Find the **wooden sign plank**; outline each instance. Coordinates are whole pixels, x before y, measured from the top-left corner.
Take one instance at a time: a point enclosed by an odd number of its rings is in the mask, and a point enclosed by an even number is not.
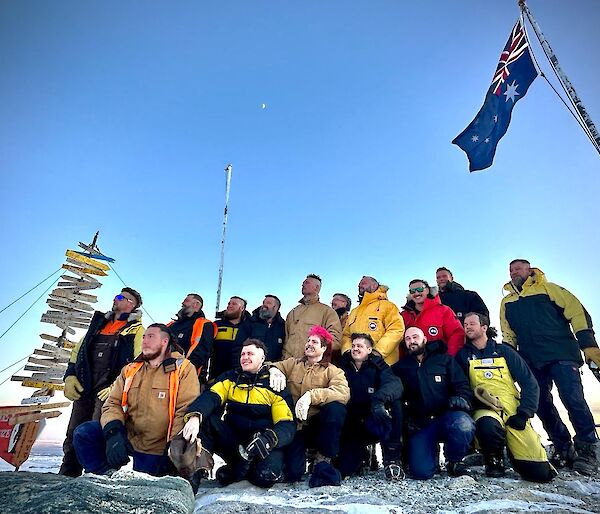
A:
[[[0,415],[5,416],[17,414],[29,413],[43,411],[41,410],[58,409],[68,407],[72,404],[69,400],[64,402],[46,403],[40,404],[36,404],[16,406],[0,407]]]
[[[79,247],[86,251],[84,252],[75,252],[80,254],[85,255],[91,258],[102,260],[109,262],[115,262],[115,259],[112,258],[99,253],[96,247],[92,245],[88,245],[79,241]]]
[[[41,320],[41,322],[50,323],[55,325],[59,328],[67,332],[72,335],[76,335],[76,330],[69,325],[74,325],[72,324],[67,324],[63,322],[52,320],[46,320],[48,321]],[[74,328],[88,328],[89,324],[82,324],[82,326],[81,327],[77,326]]]
[[[43,343],[42,348],[43,349],[53,352],[59,356],[65,356],[70,357],[71,353],[72,352],[68,349],[62,348],[57,346],[45,343]]]
[[[66,357],[62,358],[54,358],[48,359],[38,358],[35,356],[29,356],[28,362],[39,365],[58,368],[62,365],[66,366],[70,359]]]
[[[100,282],[96,283],[85,281],[80,281],[76,282],[58,282],[58,286],[65,290],[73,291],[73,292],[77,293],[81,290],[89,290],[98,288],[102,285]],[[62,276],[64,279],[65,275]]]
[[[67,250],[66,255],[68,258],[76,260],[92,266],[100,269],[101,270],[107,271],[110,269],[109,265],[105,263],[87,256],[81,254],[81,253],[71,250]]]
[[[11,381],[21,382],[26,381],[37,381],[50,384],[59,384],[57,385],[63,384],[63,383],[62,379],[50,378],[42,378],[26,377],[13,375],[11,378]]]
[[[68,322],[72,320],[73,321],[80,323],[91,320],[92,313],[61,312],[61,311],[50,310],[42,315],[42,319],[43,318],[51,322],[56,321]]]
[[[60,310],[65,312],[76,311],[93,312],[94,308],[84,302],[72,301],[67,300],[60,297],[55,297],[51,295],[46,301],[47,304],[54,309]]]
[[[21,424],[36,421],[43,419],[50,418],[54,418],[59,416],[63,413],[59,411],[50,411],[48,412],[43,412],[31,414],[16,415],[10,418],[8,422],[11,425]]]
[[[57,384],[31,380],[32,379],[22,380],[21,385],[25,387],[40,388],[45,388],[55,390],[64,390],[64,384]]]
[[[78,293],[74,291],[63,289],[65,288],[55,288],[50,294],[57,297],[62,297],[71,300],[81,301],[89,303],[97,303],[97,296],[83,293]]]
[[[33,372],[30,378],[37,380],[53,382],[57,380],[61,381],[59,383],[63,383],[64,372],[56,371],[52,371],[48,370],[48,371],[41,373]]]
[[[63,264],[62,268],[67,270],[87,280],[93,279],[89,275],[103,276],[107,276],[107,273],[101,270],[90,267],[80,267],[70,264]]]
[[[69,349],[74,347],[77,343],[75,342],[62,337],[63,336],[55,336],[47,334],[40,334],[40,338],[54,342],[59,343],[57,344],[62,345],[62,348]]]
[[[53,399],[53,396],[46,395],[44,396],[34,396],[27,398],[22,399],[21,401],[21,405],[32,405],[30,404],[38,405],[44,403],[51,402],[49,401]]]
[[[25,365],[23,369],[26,371],[42,372],[46,372],[50,371],[55,370],[56,373],[60,373],[58,368],[50,368],[42,366],[29,365]]]

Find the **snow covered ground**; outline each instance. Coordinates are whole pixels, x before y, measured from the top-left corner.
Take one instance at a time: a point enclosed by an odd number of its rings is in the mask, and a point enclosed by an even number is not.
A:
[[[196,498],[195,513],[233,514],[284,513],[296,511],[302,514],[324,513],[369,514],[434,513],[443,514],[505,513],[520,512],[552,512],[590,514],[600,514],[600,475],[590,479],[564,470],[551,484],[535,484],[519,480],[516,474],[509,472],[506,478],[492,479],[485,477],[481,467],[474,467],[475,477],[450,478],[444,473],[427,482],[416,481],[408,479],[393,483],[385,481],[381,471],[345,480],[340,487],[328,487],[309,489],[305,482],[293,485],[279,484],[266,491],[255,487],[245,481],[222,489],[213,479],[202,483]],[[60,464],[62,451],[60,444],[41,443],[35,445],[30,458],[22,467],[22,471],[47,472],[57,473]],[[8,471],[13,467],[1,462],[0,471]]]

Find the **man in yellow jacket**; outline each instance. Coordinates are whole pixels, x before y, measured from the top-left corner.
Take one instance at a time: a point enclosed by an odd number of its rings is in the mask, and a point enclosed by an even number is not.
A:
[[[74,444],[78,459],[86,471],[95,474],[105,474],[111,469],[118,469],[129,462],[129,456],[133,456],[133,466],[135,470],[158,476],[174,471],[165,450],[172,437],[180,432],[184,425],[184,416],[189,405],[199,394],[199,383],[195,367],[179,353],[175,351],[175,339],[166,325],[156,323],[149,326],[143,335],[142,354],[131,363],[124,367],[112,387],[110,394],[103,407],[101,420],[84,423],[74,431]]]
[[[365,333],[370,335],[374,342],[373,351],[381,356],[390,366],[399,360],[399,346],[403,338],[405,329],[403,320],[399,313],[398,307],[387,298],[388,287],[380,284],[374,277],[363,276],[358,285],[360,304],[350,312],[344,330],[342,340],[342,354],[351,349],[351,333]]]

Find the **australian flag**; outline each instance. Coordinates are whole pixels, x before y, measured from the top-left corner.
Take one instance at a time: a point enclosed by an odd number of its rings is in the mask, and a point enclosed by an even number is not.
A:
[[[524,97],[529,87],[538,74],[531,57],[529,44],[520,19],[515,25],[500,58],[492,83],[488,91],[483,105],[475,118],[465,130],[451,142],[465,151],[469,160],[469,171],[475,171],[485,169],[492,165],[497,145],[508,129],[514,104],[520,99]]]

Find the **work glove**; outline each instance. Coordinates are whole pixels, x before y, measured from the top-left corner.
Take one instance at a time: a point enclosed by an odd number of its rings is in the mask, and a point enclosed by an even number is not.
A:
[[[110,396],[111,386],[108,386],[108,387],[101,389],[97,394],[98,399],[99,399],[104,402]]]
[[[484,406],[489,408],[497,412],[502,412],[503,408],[502,403],[499,398],[493,395],[488,391],[486,390],[484,386],[478,385],[474,390],[474,395],[477,400]]]
[[[269,370],[270,378],[269,385],[274,391],[279,392],[285,389],[287,381],[285,374],[275,367],[271,367]]]
[[[467,412],[470,412],[471,406],[469,402],[464,398],[460,396],[453,396],[449,398],[448,405],[451,410],[455,410]]]
[[[515,414],[507,419],[506,424],[507,425],[512,428],[520,431],[525,429],[528,420],[530,416],[523,412],[524,411],[517,410],[516,414]]]
[[[379,402],[373,402],[371,409],[371,413],[373,417],[377,422],[382,423],[386,423],[389,419],[390,421],[392,417],[388,412],[383,403]]]
[[[109,466],[113,469],[118,469],[125,465],[129,462],[129,453],[133,454],[133,449],[127,437],[123,423],[118,420],[113,420],[104,427],[103,432],[106,443],[106,456]]]
[[[197,439],[200,427],[201,421],[202,416],[198,413],[193,413],[189,418],[185,424],[182,433],[183,437],[190,443],[193,443]]]
[[[596,366],[600,367],[600,348],[596,347],[589,347],[583,349],[584,356],[587,364],[589,365],[592,362],[596,364]]]
[[[264,432],[255,434],[250,442],[245,449],[245,455],[242,455],[245,459],[251,461],[257,458],[264,460],[278,443],[278,438],[275,432],[270,429],[266,429]]]
[[[311,404],[311,398],[310,391],[306,391],[299,399],[296,404],[295,409],[295,413],[298,420],[303,421],[307,420],[309,408]]]
[[[84,389],[79,381],[75,375],[71,375],[65,378],[64,395],[67,398],[72,401],[75,401],[80,399]]]

